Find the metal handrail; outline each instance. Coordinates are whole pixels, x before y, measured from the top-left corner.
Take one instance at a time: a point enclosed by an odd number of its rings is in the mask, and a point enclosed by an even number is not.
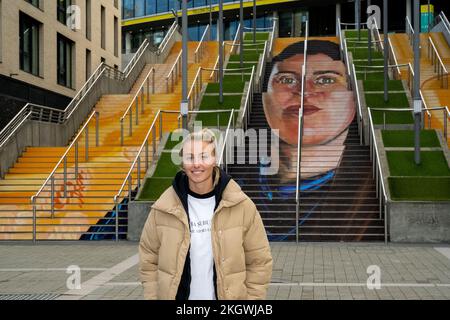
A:
[[[304,47],[302,71],[301,96],[300,103],[300,107],[298,117],[298,134],[297,147],[296,184],[296,193],[295,197],[296,205],[296,241],[298,244],[299,236],[299,227],[300,195],[301,163],[301,153],[303,134],[303,118],[304,104],[305,88],[307,65],[307,51],[308,47],[309,27],[309,20],[306,23]]]
[[[276,28],[277,24],[274,22],[276,21],[274,21],[272,27],[271,35],[269,45],[269,51],[271,55],[273,52],[273,43],[275,38]],[[275,18],[274,20],[279,20],[276,18]]]
[[[258,70],[259,68],[258,75],[258,82],[260,90],[259,91],[261,92],[263,83],[262,85],[263,70],[265,65],[265,61],[267,60],[268,56],[267,45],[267,41],[264,42],[264,47],[263,52],[260,56],[260,60],[258,64]]]
[[[391,41],[388,34],[388,43],[392,58],[393,58],[394,62],[394,63],[397,67],[397,73],[400,80],[401,74],[401,73],[400,69],[398,65],[398,61],[393,47]]]
[[[432,115],[429,110],[426,102],[423,95],[422,90],[419,90],[420,96],[423,104],[428,116],[429,128],[431,128],[431,119]],[[423,123],[423,128],[424,126],[424,121]]]
[[[96,121],[96,146],[98,146],[98,142],[99,128],[98,124],[99,116],[99,112],[94,109],[94,110],[90,115],[85,123],[81,128],[76,136],[72,141],[58,161],[51,172],[47,177],[44,182],[35,194],[30,198],[33,208],[33,239],[35,242],[36,222],[36,200],[50,180],[51,182],[51,195],[50,193],[51,200],[50,204],[51,208],[51,218],[54,218],[54,176],[61,163],[63,163],[63,174],[64,178],[63,187],[64,197],[67,197],[67,189],[66,185],[67,179],[67,155],[74,145],[75,147],[75,176],[79,175],[78,174],[78,141],[81,135],[85,132],[85,159],[87,160],[89,156],[88,150],[89,148],[89,135],[88,126],[93,118],[95,117]]]
[[[373,162],[374,177],[376,180],[376,191],[377,196],[380,200],[380,206],[379,219],[382,219],[382,210],[384,207],[384,219],[385,239],[385,243],[387,243],[388,215],[388,199],[385,185],[383,175],[378,147],[376,141],[374,126],[372,118],[372,108],[368,108],[371,135],[370,136],[370,155]],[[381,204],[384,199],[384,205]]]
[[[446,88],[448,85],[448,80],[446,81],[448,74],[447,68],[445,66],[434,43],[434,42],[431,37],[428,37],[428,57],[431,61],[432,66],[434,66],[434,70],[438,75],[438,79],[441,79],[441,88]],[[436,58],[439,62],[439,66],[438,64],[436,60]]]
[[[356,75],[355,66],[356,65],[352,64],[353,78],[356,95],[356,99],[358,107],[358,126],[360,138],[360,145],[364,144],[363,143],[363,119],[362,115],[361,102],[358,84]]]
[[[128,195],[129,201],[131,201],[132,193],[132,175],[135,168],[137,165],[137,176],[136,178],[138,189],[140,188],[141,172],[141,155],[143,150],[145,150],[145,161],[146,169],[148,169],[149,157],[148,146],[149,148],[149,138],[152,133],[152,153],[154,158],[156,151],[156,146],[155,125],[158,119],[160,119],[159,123],[160,125],[160,134],[159,139],[161,142],[162,124],[162,114],[161,110],[158,110],[136,155],[128,171],[126,176],[123,181],[117,193],[114,195],[113,200],[115,207],[116,212],[115,217],[116,241],[118,241],[119,212],[119,205],[118,200],[123,192],[125,187],[128,182]]]
[[[356,68],[364,68],[364,80],[367,80],[367,73],[372,73],[384,72],[384,66],[370,65],[355,65]],[[400,67],[404,67],[409,65],[406,63],[403,64],[388,65],[387,67],[388,69],[391,68],[391,69],[396,68],[398,71]],[[368,72],[367,68],[368,69],[375,69],[375,70],[370,71]],[[376,69],[380,69],[378,70],[376,70]]]
[[[411,46],[413,46],[414,36],[415,32],[411,24],[410,20],[408,16],[406,16],[406,20],[405,25],[406,30],[405,31],[408,36],[409,42]]]
[[[241,120],[243,124],[245,131],[247,128],[249,119],[249,115],[251,111],[254,89],[254,82],[255,66],[252,67],[252,72],[249,81],[249,85],[246,96],[244,104],[244,109],[242,113]]]
[[[225,151],[228,145],[227,141],[229,132],[231,129],[232,122],[234,122],[234,116],[235,110],[233,109],[235,108],[231,109],[230,117],[228,122],[226,131],[225,132],[224,142],[222,148],[221,152],[220,150],[220,155],[219,159],[218,164],[221,168],[225,167],[225,172],[228,172],[228,165],[226,157],[226,154],[224,158],[224,155]]]
[[[379,39],[373,42],[381,44],[380,45],[381,52],[382,51],[384,51],[384,45],[382,40],[381,39],[381,35],[379,31],[378,25],[377,24],[376,19],[374,20],[375,26],[375,34],[378,38]]]
[[[165,49],[167,45],[167,44],[175,31],[177,29],[178,25],[177,19],[173,22],[166,35],[159,45],[157,50],[157,54],[160,55]]]
[[[203,68],[199,67],[195,76],[192,84],[187,96],[189,110],[190,110],[194,109],[198,101],[199,95],[203,86],[202,75],[202,69]]]
[[[345,54],[345,61],[346,59],[345,63],[347,71],[348,76],[350,76],[350,64],[348,54],[347,40],[348,39],[344,38]]]
[[[230,53],[231,54],[232,54],[238,49],[234,49],[236,48],[237,41],[239,37],[239,42],[242,43],[242,39],[240,39],[240,33],[241,25],[239,22],[238,26],[234,39],[232,43],[232,47]]]
[[[343,59],[344,45],[343,47],[342,33],[341,22],[340,18],[338,18],[338,21],[337,25],[339,38],[340,44],[341,55],[341,59]]]
[[[436,22],[438,18],[439,19],[441,20],[443,24],[445,29],[446,29],[448,35],[450,36],[450,23],[449,23],[447,18],[444,12],[442,10],[439,15],[436,18]],[[436,23],[437,25],[437,22]]]
[[[210,74],[209,79],[212,79],[214,75],[216,72],[219,61],[219,56],[218,56],[215,63],[213,67],[213,69]]]
[[[152,92],[155,93],[155,70],[153,66],[147,74],[133,97],[129,105],[119,120],[121,129],[121,144],[123,147],[124,139],[124,120],[129,113],[130,122],[129,120],[129,136],[133,135],[132,134],[132,128],[133,124],[132,117],[132,107],[135,103],[135,122],[137,126],[139,123],[139,101],[138,97],[140,94],[141,102],[141,113],[144,113],[144,105],[145,107],[144,98],[144,84],[147,84],[147,102],[145,103],[150,103],[150,75],[152,75]]]
[[[180,50],[180,52],[174,62],[170,70],[165,79],[166,79],[166,85],[167,93],[169,93],[169,78],[171,82],[171,91],[175,90],[174,89],[174,80],[177,85],[180,72],[182,60],[181,62],[182,51],[184,50]],[[175,76],[174,78],[174,74],[175,72]]]
[[[147,38],[141,43],[141,44],[136,52],[133,56],[133,57],[129,62],[122,72],[124,74],[128,74],[138,60],[139,58],[148,47],[149,46],[149,42]]]
[[[194,59],[197,64],[200,60],[201,61],[203,55],[205,42],[204,39],[210,27],[209,23],[206,27],[204,32],[194,53]]]

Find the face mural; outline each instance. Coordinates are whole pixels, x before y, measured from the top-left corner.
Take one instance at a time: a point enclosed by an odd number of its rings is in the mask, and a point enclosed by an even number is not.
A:
[[[324,146],[335,145],[343,146],[347,130],[355,115],[355,106],[352,92],[347,89],[346,69],[340,58],[339,46],[331,41],[315,40],[309,40],[308,48],[305,89],[304,95],[303,148],[314,154],[317,162],[322,162]],[[286,152],[291,153],[290,158],[295,158],[298,136],[298,116],[301,105],[302,69],[304,58],[304,42],[300,41],[289,45],[274,58],[270,75],[267,85],[267,92],[263,92],[263,102],[266,119],[272,129],[279,129],[279,136],[284,145],[280,147]],[[321,169],[309,173],[302,171],[302,177],[309,177],[335,168],[339,164],[340,155],[336,155],[335,159]],[[286,168],[292,167],[287,163]],[[315,159],[308,159],[313,163]]]
[[[308,53],[307,60],[304,106],[304,133],[303,142],[305,146],[324,144],[334,139],[346,129],[352,121],[355,114],[355,108],[351,91],[347,90],[347,84],[345,66],[340,60],[335,60],[328,55],[330,42],[314,40],[316,49],[314,53]],[[304,58],[303,51],[303,41],[293,45],[290,53],[288,50],[285,59],[282,52],[275,59],[268,83],[267,92],[263,93],[264,109],[269,125],[280,130],[280,138],[287,143],[296,145],[298,130],[298,114],[301,102],[301,87],[302,75],[301,71]],[[296,45],[301,52],[296,54],[292,52]],[[324,48],[324,53],[319,52],[322,43]],[[338,56],[340,51],[336,46]],[[311,44],[310,40],[309,49]]]

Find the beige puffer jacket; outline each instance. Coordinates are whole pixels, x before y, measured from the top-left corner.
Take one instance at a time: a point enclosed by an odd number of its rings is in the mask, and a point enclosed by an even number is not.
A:
[[[245,194],[234,180],[230,180],[223,191],[221,199],[212,219],[211,228],[211,236],[214,261],[217,272],[217,296],[218,300],[233,299],[265,299],[272,272],[272,258],[266,233],[259,213],[254,203]],[[190,242],[190,232],[187,215],[180,199],[172,186],[166,190],[154,204],[144,227],[139,246],[141,280],[144,287],[144,298],[149,299],[175,299],[182,274],[184,265]]]

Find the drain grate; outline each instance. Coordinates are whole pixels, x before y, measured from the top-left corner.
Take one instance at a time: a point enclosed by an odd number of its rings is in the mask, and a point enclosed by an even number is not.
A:
[[[60,294],[50,293],[38,293],[36,294],[0,294],[0,300],[53,300],[60,296]]]

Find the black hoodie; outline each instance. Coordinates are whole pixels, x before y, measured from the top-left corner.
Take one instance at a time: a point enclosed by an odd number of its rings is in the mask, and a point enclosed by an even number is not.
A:
[[[180,199],[186,212],[189,226],[190,228],[190,222],[188,208],[188,194],[192,193],[189,189],[187,175],[183,171],[179,171],[176,175],[172,183],[173,188]],[[190,245],[186,257],[180,282],[175,300],[188,300],[190,292],[191,273],[190,266]],[[216,201],[214,210],[216,210],[222,198],[223,192],[231,178],[226,172],[220,169],[220,176],[218,184],[215,187],[213,191]],[[217,289],[217,276],[215,264],[214,263],[213,268],[214,276],[213,274],[215,295],[218,300]]]

